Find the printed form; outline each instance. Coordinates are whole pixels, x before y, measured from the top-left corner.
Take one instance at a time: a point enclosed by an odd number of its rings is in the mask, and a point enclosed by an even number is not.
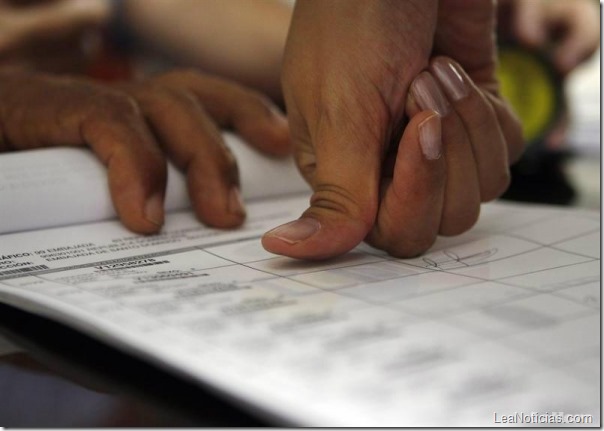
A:
[[[497,204],[485,205],[478,226],[462,236],[440,239],[426,255],[414,259],[398,260],[364,244],[339,259],[322,262],[301,262],[264,252],[258,239],[268,229],[297,217],[309,202],[306,194],[250,203],[248,220],[241,230],[223,231],[203,227],[188,211],[170,214],[162,234],[143,238],[129,232],[113,221],[5,235],[0,236],[0,301],[53,318],[180,375],[212,387],[244,405],[290,424],[329,426],[492,426],[504,415],[540,413],[554,415],[592,415],[592,427],[600,424],[600,221],[597,213]]]

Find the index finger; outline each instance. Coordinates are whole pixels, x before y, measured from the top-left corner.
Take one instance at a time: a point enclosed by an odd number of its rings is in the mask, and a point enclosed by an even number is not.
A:
[[[438,234],[444,202],[446,174],[446,162],[443,154],[440,116],[435,111],[423,111],[412,117],[403,134],[397,153],[393,176],[384,186],[376,224],[367,239],[368,243],[397,257],[413,257],[427,250],[434,242]]]
[[[5,74],[0,83],[0,122],[3,127],[0,133],[13,150],[62,145],[81,146],[88,144],[107,168],[110,192],[116,210],[123,223],[131,230],[141,233],[152,233],[158,231],[163,223],[163,199],[166,180],[166,168],[165,161],[135,102],[123,93],[76,79],[40,77],[33,75]]]

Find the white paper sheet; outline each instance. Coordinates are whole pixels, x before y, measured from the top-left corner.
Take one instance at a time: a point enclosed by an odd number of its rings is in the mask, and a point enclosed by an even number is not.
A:
[[[0,158],[0,234],[12,232],[108,220],[116,217],[108,190],[106,169],[88,149],[60,147],[3,154]],[[243,197],[247,200],[309,190],[307,186],[298,173],[291,158],[277,159],[263,156],[232,134],[224,133],[224,139],[238,162]],[[169,165],[165,207],[169,211],[190,208],[184,176],[171,165]]]
[[[307,203],[308,195],[250,203],[248,221],[242,230],[223,232],[202,227],[188,212],[169,215],[163,234],[153,237],[136,237],[114,221],[0,236],[0,300],[56,319],[189,378],[212,386],[244,405],[297,425],[346,426],[499,426],[507,416],[530,420],[538,412],[542,420],[569,421],[570,415],[590,414],[592,427],[600,422],[600,298],[600,257],[593,244],[599,231],[599,214],[500,204],[487,205],[476,228],[460,237],[440,239],[424,257],[399,261],[365,245],[338,259],[319,263],[300,262],[269,254],[260,247],[259,237],[265,230],[297,216]]]

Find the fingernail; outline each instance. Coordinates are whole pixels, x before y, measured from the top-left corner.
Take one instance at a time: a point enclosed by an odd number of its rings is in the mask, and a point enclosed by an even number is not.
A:
[[[228,207],[228,211],[233,214],[244,216],[245,214],[244,204],[239,187],[233,186],[229,192]]]
[[[320,230],[321,226],[320,222],[312,218],[302,218],[282,225],[266,233],[266,236],[272,236],[290,244],[294,244],[306,240]]]
[[[422,121],[418,126],[420,146],[424,157],[429,160],[435,160],[441,157],[442,150],[441,127],[441,122],[440,117],[436,112],[434,114]]]
[[[448,101],[435,80],[429,72],[422,72],[414,81],[411,88],[412,95],[419,107],[423,110],[432,110],[438,113],[442,117],[446,116],[450,111],[450,107]]]
[[[437,78],[443,86],[450,97],[455,101],[461,100],[469,95],[469,88],[464,80],[462,75],[456,66],[450,62],[440,61],[436,61],[433,66],[434,72]]]
[[[155,194],[146,201],[144,215],[146,220],[158,226],[162,226],[164,221],[163,200],[163,196],[160,194]]]

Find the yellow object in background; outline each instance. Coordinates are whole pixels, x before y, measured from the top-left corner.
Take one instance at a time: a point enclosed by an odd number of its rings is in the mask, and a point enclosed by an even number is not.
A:
[[[500,47],[497,75],[500,81],[502,95],[509,101],[519,117],[523,127],[524,136],[528,145],[540,141],[553,125],[561,112],[562,104],[562,81],[548,61],[542,56],[535,52],[513,46]]]
[[[521,159],[510,167],[511,185],[501,198],[514,201],[566,205],[571,204],[577,193],[564,175],[563,164],[570,154],[565,150],[563,130],[566,113],[565,100],[563,93],[563,79],[548,59],[547,50],[533,51],[511,44],[500,46],[498,73],[501,93],[511,104],[522,124],[526,147]]]

